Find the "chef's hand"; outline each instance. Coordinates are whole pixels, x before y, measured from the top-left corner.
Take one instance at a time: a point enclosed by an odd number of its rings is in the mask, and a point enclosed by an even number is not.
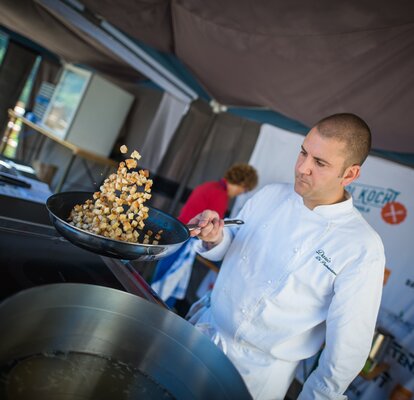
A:
[[[217,212],[210,210],[205,210],[189,221],[190,224],[196,224],[200,227],[191,231],[191,236],[196,236],[203,241],[206,248],[211,248],[215,246],[220,243],[223,237],[223,233],[224,221],[220,219],[219,215]]]

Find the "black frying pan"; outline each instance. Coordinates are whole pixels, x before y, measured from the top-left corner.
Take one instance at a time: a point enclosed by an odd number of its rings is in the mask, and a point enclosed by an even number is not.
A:
[[[161,239],[157,245],[125,242],[108,238],[94,234],[68,224],[67,219],[71,211],[76,204],[82,204],[88,199],[93,199],[93,193],[89,192],[63,192],[55,194],[48,198],[46,204],[52,223],[60,234],[75,245],[98,254],[114,258],[145,261],[156,260],[167,256],[178,250],[178,248],[190,238],[189,231],[185,225],[172,216],[162,211],[149,206],[149,216],[145,221],[145,226],[144,230],[151,230],[157,233],[161,228],[163,231]]]

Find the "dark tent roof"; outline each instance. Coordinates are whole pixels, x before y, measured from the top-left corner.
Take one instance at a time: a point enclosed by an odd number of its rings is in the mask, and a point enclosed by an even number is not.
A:
[[[156,50],[173,55],[187,68],[210,96],[223,104],[241,107],[261,107],[275,111],[308,126],[326,115],[338,112],[353,112],[364,118],[373,129],[375,149],[414,153],[414,114],[411,109],[414,99],[414,4],[411,0],[395,2],[367,0],[350,0],[345,2],[293,0],[288,2],[279,0],[271,1],[224,0],[220,1],[184,0],[111,1],[107,0],[84,0],[83,4],[93,13],[100,16],[136,40]],[[127,79],[140,79],[141,75],[106,48],[49,13],[41,4],[44,0],[2,0],[0,4],[0,24],[30,38],[68,61],[86,64],[103,72],[108,72]]]

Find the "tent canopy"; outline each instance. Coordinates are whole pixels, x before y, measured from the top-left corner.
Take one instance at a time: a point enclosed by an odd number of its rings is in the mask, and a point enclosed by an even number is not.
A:
[[[229,107],[247,107],[275,111],[305,126],[310,126],[324,116],[338,112],[354,112],[366,120],[373,130],[373,147],[380,150],[414,153],[414,115],[411,111],[414,95],[414,3],[408,0],[391,3],[381,0],[351,0],[341,3],[322,0],[316,3],[303,0],[283,1],[266,1],[228,0],[208,2],[199,0],[157,0],[135,1],[83,0],[91,20],[98,16],[123,32],[166,65],[201,97],[212,98]],[[51,12],[45,0],[3,0],[0,4],[0,24],[30,39],[70,62],[81,63],[124,80],[137,81],[143,78],[130,64],[86,33]],[[67,4],[80,4],[72,1],[61,1]],[[191,73],[183,77],[183,70]]]

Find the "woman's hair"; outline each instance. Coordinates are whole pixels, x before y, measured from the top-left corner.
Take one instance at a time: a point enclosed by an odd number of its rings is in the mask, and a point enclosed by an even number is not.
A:
[[[241,163],[237,163],[230,167],[225,173],[224,178],[227,182],[244,187],[248,191],[253,190],[257,186],[258,180],[258,176],[255,168],[247,164]]]

